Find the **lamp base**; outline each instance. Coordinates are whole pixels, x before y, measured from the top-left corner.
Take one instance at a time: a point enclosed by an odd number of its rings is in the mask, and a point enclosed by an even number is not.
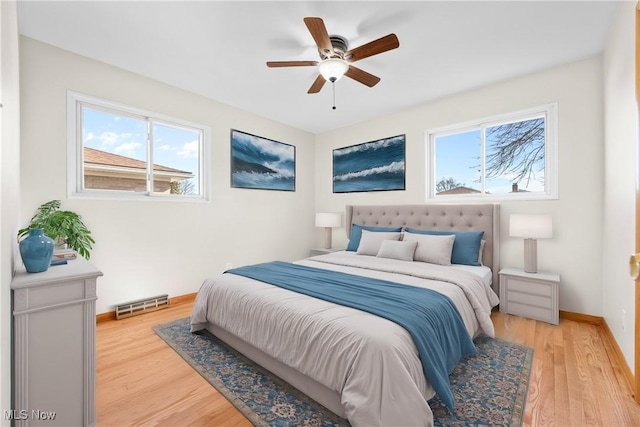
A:
[[[332,245],[332,228],[330,227],[325,227],[324,236],[324,248],[326,249],[330,249]]]
[[[528,273],[537,273],[537,239],[528,238],[524,240],[524,271]]]

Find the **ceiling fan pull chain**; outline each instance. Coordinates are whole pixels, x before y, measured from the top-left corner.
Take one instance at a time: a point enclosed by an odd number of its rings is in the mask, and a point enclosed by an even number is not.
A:
[[[334,110],[336,109],[335,102],[335,81],[332,82],[333,96],[333,105],[332,109]]]

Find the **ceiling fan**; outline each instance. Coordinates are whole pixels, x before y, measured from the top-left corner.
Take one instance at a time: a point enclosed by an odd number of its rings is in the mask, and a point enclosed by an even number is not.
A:
[[[318,66],[319,75],[308,90],[308,94],[320,92],[326,81],[334,83],[344,75],[369,87],[373,87],[379,82],[380,78],[352,65],[356,61],[400,47],[397,36],[393,33],[350,50],[346,38],[336,35],[329,35],[322,19],[317,17],[305,17],[304,21],[318,48],[321,61],[270,61],[266,63],[268,67]]]

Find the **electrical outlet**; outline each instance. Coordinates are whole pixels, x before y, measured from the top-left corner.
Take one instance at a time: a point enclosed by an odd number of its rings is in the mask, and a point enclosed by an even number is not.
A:
[[[226,262],[225,265],[225,270],[232,269],[233,267],[233,263],[231,262]]]
[[[622,309],[622,330],[625,330],[626,328],[626,310],[624,309]]]

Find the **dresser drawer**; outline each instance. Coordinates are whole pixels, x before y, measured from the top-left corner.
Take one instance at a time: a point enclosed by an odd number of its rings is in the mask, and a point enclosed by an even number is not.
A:
[[[524,279],[510,277],[508,280],[508,284],[509,292],[519,292],[534,295],[538,295],[546,297],[551,297],[552,291],[552,285],[544,282],[536,282]]]
[[[509,313],[533,319],[547,322],[552,323],[557,323],[553,321],[552,310],[548,308],[537,307],[513,302],[510,302],[508,306],[509,306]]]
[[[551,309],[552,303],[550,296],[539,296],[525,293],[515,292],[510,289],[509,288],[507,296],[507,300],[510,307],[515,303],[524,305],[537,307],[547,309]]]

